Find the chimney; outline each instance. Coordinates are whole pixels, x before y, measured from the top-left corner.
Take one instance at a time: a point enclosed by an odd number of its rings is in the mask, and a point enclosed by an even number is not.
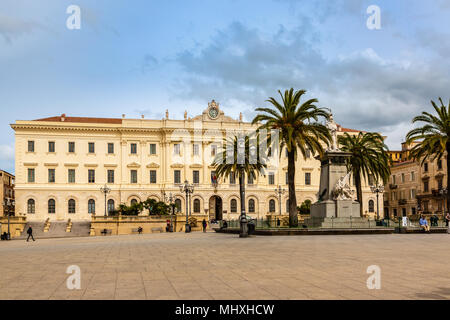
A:
[[[123,114],[122,115],[122,119],[125,119],[125,116],[127,115]]]
[[[66,114],[62,114],[61,117],[61,121],[64,122],[66,117]]]
[[[146,117],[142,114],[141,117],[143,119]]]

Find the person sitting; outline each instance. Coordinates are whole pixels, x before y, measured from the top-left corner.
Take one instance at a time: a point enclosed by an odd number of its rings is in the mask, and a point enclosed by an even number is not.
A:
[[[225,229],[228,227],[227,221],[225,220],[224,219],[222,228]]]
[[[427,221],[424,217],[423,215],[422,215],[419,221],[419,224],[422,229],[426,232],[430,232],[430,226],[429,226]]]

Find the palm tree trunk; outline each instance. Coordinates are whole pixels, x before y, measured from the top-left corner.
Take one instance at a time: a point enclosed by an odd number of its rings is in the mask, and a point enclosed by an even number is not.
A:
[[[248,226],[246,217],[245,204],[245,173],[242,167],[239,170],[239,175],[240,195],[241,212],[240,221],[240,238],[243,238],[248,237]]]
[[[447,184],[446,203],[446,209],[444,212],[444,218],[445,216],[447,214],[445,213],[450,211],[450,165],[449,161],[450,151],[450,143],[447,143],[446,146],[447,155],[446,156],[447,174]],[[450,222],[449,224],[449,234],[450,232]]]
[[[354,173],[356,190],[357,192],[357,201],[359,202],[360,206],[360,217],[363,217],[363,212],[362,191],[361,180],[361,176],[358,171],[358,173]]]
[[[295,184],[295,154],[293,149],[292,151],[288,152],[288,176],[289,198],[289,227],[298,227],[297,203],[296,199]]]

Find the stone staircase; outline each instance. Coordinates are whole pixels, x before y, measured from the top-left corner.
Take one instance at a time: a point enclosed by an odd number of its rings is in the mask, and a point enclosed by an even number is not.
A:
[[[90,235],[90,222],[73,222],[69,219],[68,221],[60,221],[52,222],[48,221],[44,222],[28,222],[25,227],[20,237],[15,239],[26,239],[28,236],[27,231],[29,226],[31,226],[33,230],[33,235],[35,239],[56,238],[82,237],[86,237]]]
[[[32,227],[33,231],[33,236],[34,238],[39,237],[45,237],[46,233],[44,233],[45,222],[27,222],[20,237],[14,238],[17,239],[27,239],[28,236],[27,231],[30,226]]]
[[[71,231],[70,233],[72,237],[85,237],[90,236],[90,232],[91,222],[73,222],[72,224]]]

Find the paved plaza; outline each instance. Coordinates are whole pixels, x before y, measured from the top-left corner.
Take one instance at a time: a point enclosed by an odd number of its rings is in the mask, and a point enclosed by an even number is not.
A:
[[[262,236],[241,240],[235,235],[209,233],[177,233],[61,239],[43,239],[28,243],[21,240],[0,243],[0,299],[450,299],[450,234],[317,236],[267,237]],[[81,290],[68,290],[66,268],[71,265],[78,265],[81,271]],[[369,276],[366,272],[369,265],[378,265],[381,269],[381,290],[368,290],[366,283]]]

